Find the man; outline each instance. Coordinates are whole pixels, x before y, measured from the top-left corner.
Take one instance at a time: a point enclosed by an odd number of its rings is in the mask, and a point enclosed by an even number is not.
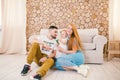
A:
[[[56,48],[55,50],[56,46],[56,41],[55,41],[57,34],[57,30],[58,28],[54,26],[50,26],[49,29],[49,30],[48,34],[41,37],[40,36],[40,40],[34,40],[34,42],[33,42],[28,55],[27,58],[27,64],[25,64],[22,71],[21,70],[21,75],[24,76],[29,72],[30,72],[30,65],[34,60],[36,64],[40,66],[41,66],[36,73],[37,74],[29,78],[37,80],[41,80],[41,76],[42,78],[46,73],[54,64],[54,59],[56,52]]]

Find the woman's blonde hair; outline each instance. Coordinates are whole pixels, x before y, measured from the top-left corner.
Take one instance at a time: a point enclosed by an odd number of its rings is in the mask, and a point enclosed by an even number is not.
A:
[[[72,24],[68,24],[72,27],[72,31],[73,31],[68,42],[68,50],[72,50],[72,47],[74,43],[75,42],[78,50],[82,50],[82,46],[80,38],[78,34],[77,29],[75,25],[71,23]]]

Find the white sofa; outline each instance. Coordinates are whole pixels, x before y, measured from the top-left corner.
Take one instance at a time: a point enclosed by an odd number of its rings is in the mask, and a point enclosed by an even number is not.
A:
[[[78,33],[82,42],[83,46],[83,50],[84,48],[83,52],[85,56],[85,63],[103,63],[103,52],[104,44],[108,43],[107,42],[107,41],[106,37],[103,36],[98,34],[98,29],[78,29]],[[48,33],[48,29],[41,29],[40,34],[41,35],[44,35]],[[33,35],[29,38],[29,42],[31,42],[34,37],[38,37],[39,35]],[[62,29],[57,30],[59,31]]]
[[[107,38],[103,36],[98,34],[98,29],[78,29],[78,32],[83,45],[85,57],[85,62],[88,63],[103,63],[103,50],[104,46],[107,42]]]

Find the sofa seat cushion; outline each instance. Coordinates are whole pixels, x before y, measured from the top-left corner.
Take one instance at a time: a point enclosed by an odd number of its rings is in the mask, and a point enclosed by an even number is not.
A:
[[[95,43],[82,43],[84,51],[85,50],[92,50],[96,49]]]

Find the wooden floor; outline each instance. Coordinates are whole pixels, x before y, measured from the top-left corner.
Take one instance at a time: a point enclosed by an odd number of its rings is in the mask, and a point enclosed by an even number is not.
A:
[[[112,59],[112,60],[108,62],[103,62],[105,63],[101,65],[95,64],[87,64],[90,66],[90,70],[89,74],[87,78],[85,78],[79,74],[73,71],[65,71],[53,70],[49,70],[46,76],[41,79],[44,80],[120,80],[120,60],[119,58],[116,58]],[[31,73],[24,77],[20,75],[21,69],[22,69],[25,62],[25,60],[26,56],[24,55],[0,55],[0,80],[30,80],[29,77],[35,73],[39,67],[34,63],[31,65],[33,70],[32,71]]]

